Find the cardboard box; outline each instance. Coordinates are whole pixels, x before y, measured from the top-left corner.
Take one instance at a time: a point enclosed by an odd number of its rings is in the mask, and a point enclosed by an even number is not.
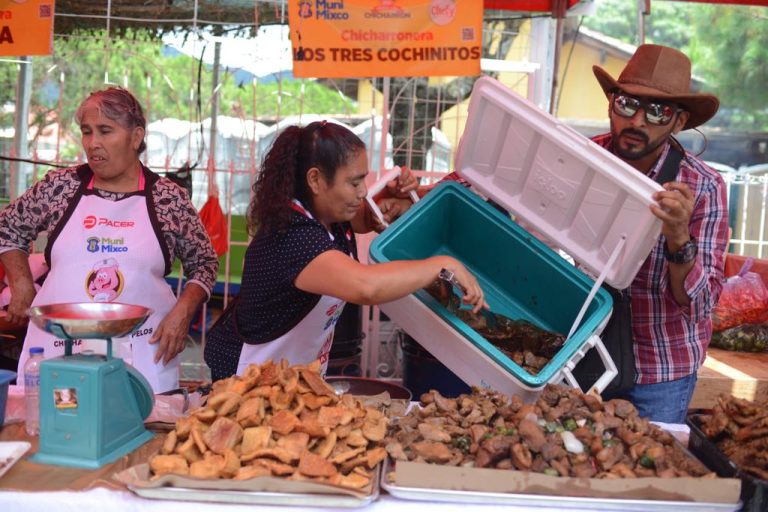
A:
[[[398,462],[394,474],[394,482],[384,481],[381,486],[396,497],[429,501],[481,502],[499,505],[540,506],[602,510],[633,510],[646,512],[657,511],[734,511],[739,509],[740,480],[728,478],[649,478],[599,479],[555,477],[536,473],[482,468],[453,467],[411,462]]]

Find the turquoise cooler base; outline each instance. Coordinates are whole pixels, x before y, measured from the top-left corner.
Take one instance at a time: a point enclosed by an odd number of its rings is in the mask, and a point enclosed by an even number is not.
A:
[[[8,370],[0,369],[0,426],[2,426],[4,422],[8,393],[10,381],[11,381],[16,377],[16,373]]]
[[[593,286],[594,281],[495,208],[462,185],[448,182],[439,185],[374,240],[370,249],[370,258],[376,262],[421,259],[440,254],[453,256],[464,263],[479,280],[492,311],[516,319],[525,319],[545,329],[567,334]],[[590,305],[578,329],[551,361],[536,375],[531,374],[515,363],[457,317],[449,312],[423,289],[414,295],[435,315],[423,318],[425,323],[436,321],[434,316],[448,323],[463,342],[474,346],[509,373],[510,378],[529,388],[540,388],[560,375],[560,371],[579,351],[591,335],[602,330],[612,310],[612,300],[607,291],[600,289]],[[386,312],[397,323],[396,313]],[[430,349],[440,359],[440,353]]]

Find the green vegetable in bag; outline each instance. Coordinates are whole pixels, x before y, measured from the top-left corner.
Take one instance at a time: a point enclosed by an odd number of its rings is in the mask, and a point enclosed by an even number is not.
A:
[[[721,331],[713,333],[710,346],[726,350],[749,352],[763,352],[768,350],[768,324],[744,324]]]

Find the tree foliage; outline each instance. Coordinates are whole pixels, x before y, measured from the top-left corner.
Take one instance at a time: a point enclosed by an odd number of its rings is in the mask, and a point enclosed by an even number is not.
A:
[[[694,74],[704,80],[706,90],[715,93],[721,99],[721,112],[709,124],[745,129],[768,130],[768,50],[768,9],[761,7],[733,5],[717,5],[688,2],[654,0],[651,5],[651,13],[646,18],[646,42],[661,44],[681,49],[691,57]],[[638,5],[636,0],[598,0],[597,14],[584,19],[584,26],[628,43],[638,43]]]
[[[30,109],[36,134],[40,134],[58,121],[63,129],[62,158],[73,159],[79,151],[79,130],[74,121],[74,112],[90,92],[104,88],[107,84],[124,86],[133,92],[143,105],[148,122],[168,117],[198,122],[211,115],[213,71],[196,59],[182,54],[168,52],[156,35],[144,30],[135,31],[127,30],[120,38],[107,38],[103,31],[76,31],[69,35],[55,38],[53,56],[33,58],[33,83]],[[222,70],[219,79],[221,85],[218,91],[219,114],[247,119],[283,117],[305,113],[347,114],[353,107],[353,102],[332,89],[315,82],[302,80],[261,82],[243,79],[235,70]],[[19,64],[4,62],[0,64],[0,104],[14,105]],[[5,109],[0,114],[1,126],[11,126],[13,122],[13,109]]]
[[[721,122],[753,129],[768,130],[768,50],[768,8],[739,6],[706,6],[692,13],[692,24],[696,32],[688,47],[688,52],[698,63],[697,70],[705,77],[719,96],[724,107]]]

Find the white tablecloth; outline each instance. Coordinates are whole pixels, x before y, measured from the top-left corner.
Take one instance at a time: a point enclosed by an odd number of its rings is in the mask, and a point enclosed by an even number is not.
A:
[[[89,491],[79,492],[56,492],[24,493],[5,491],[0,492],[0,510],[10,512],[137,512],[245,512],[282,510],[288,512],[363,510],[367,512],[422,512],[426,510],[443,512],[454,511],[467,512],[471,511],[492,512],[500,511],[511,512],[527,512],[535,509],[536,512],[563,512],[563,508],[499,505],[491,505],[429,502],[403,500],[384,494],[376,501],[361,509],[339,508],[322,508],[315,507],[242,505],[145,499],[130,492],[122,492],[100,488]],[[590,508],[568,508],[569,512],[595,510]],[[600,507],[601,511],[610,510]]]
[[[246,504],[240,505],[223,503],[179,501],[147,499],[129,492],[98,488],[89,491],[69,492],[17,492],[3,489],[2,477],[0,477],[0,512],[120,512],[153,512],[238,512],[271,511],[282,510],[288,512],[347,510],[363,510],[367,512],[391,512],[458,511],[465,512],[477,510],[483,512],[508,511],[564,512],[593,511],[626,511],[627,507],[618,506],[613,508],[603,501],[597,506],[569,501],[562,506],[552,506],[548,503],[533,503],[522,505],[503,505],[405,500],[390,495],[383,491],[378,499],[362,508],[338,508],[311,506],[291,506],[287,505],[273,506]],[[23,419],[23,395],[20,389],[11,386],[6,414],[6,423],[10,420],[17,421]],[[181,407],[181,396],[171,397],[158,397],[152,414],[179,413],[173,409]],[[688,429],[683,425],[663,425],[687,444]]]

